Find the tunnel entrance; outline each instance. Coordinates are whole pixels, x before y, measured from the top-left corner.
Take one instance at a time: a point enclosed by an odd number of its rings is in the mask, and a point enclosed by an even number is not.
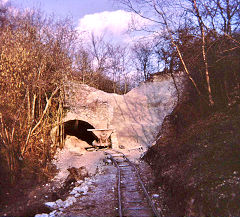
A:
[[[64,123],[64,139],[65,139],[67,135],[74,136],[81,140],[87,142],[91,147],[94,140],[98,141],[98,137],[91,131],[88,131],[88,129],[96,129],[92,125],[85,121],[79,120],[70,120],[65,122]]]

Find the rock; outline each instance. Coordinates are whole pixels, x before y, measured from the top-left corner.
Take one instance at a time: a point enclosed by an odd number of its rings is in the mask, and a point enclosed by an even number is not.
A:
[[[50,208],[53,209],[57,209],[58,206],[57,206],[56,202],[46,202],[45,205]]]
[[[78,192],[75,188],[78,188],[76,187],[69,193],[70,195],[74,195],[78,193]]]
[[[83,182],[83,180],[78,180],[77,182],[78,184],[82,184]]]
[[[40,214],[36,214],[35,217],[49,217],[49,215],[44,213]]]
[[[63,207],[64,203],[65,202],[60,199],[59,199],[55,202],[58,208],[59,207]]]
[[[153,193],[152,198],[158,198],[159,196],[159,194],[154,194]]]
[[[72,196],[68,197],[64,202],[63,207],[65,208],[71,205],[76,202],[76,198]]]
[[[105,165],[111,165],[112,163],[112,161],[110,159],[104,158],[103,161]]]
[[[73,190],[69,193],[72,195],[74,195],[78,193],[83,193],[81,194],[86,195],[88,191],[89,187],[86,185],[82,185],[84,186],[81,186],[73,188]]]
[[[64,189],[65,189],[69,190],[74,184],[75,183],[80,180],[82,180],[87,177],[88,177],[88,173],[86,169],[87,168],[83,166],[79,168],[73,167],[66,169],[68,170],[70,174],[67,177],[64,183]]]
[[[119,149],[125,149],[125,146],[121,145],[119,145]]]
[[[55,217],[57,213],[57,210],[55,210],[51,212],[48,214],[48,217]]]
[[[79,168],[72,167],[68,169],[69,173],[70,173],[68,178],[66,179],[72,179],[76,181],[82,180],[86,177],[88,177],[88,173],[86,169],[87,168],[83,166]]]
[[[63,201],[60,199],[54,202],[47,202],[44,204],[48,207],[52,209],[58,209],[60,210],[61,208],[65,208],[71,205],[76,202],[76,198],[72,196],[70,196],[64,201]],[[54,211],[54,213],[52,215],[56,213]]]

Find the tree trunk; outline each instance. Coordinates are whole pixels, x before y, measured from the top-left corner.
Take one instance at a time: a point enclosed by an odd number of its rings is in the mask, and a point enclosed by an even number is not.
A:
[[[205,34],[203,22],[201,16],[197,7],[196,0],[193,0],[193,7],[196,13],[196,15],[198,19],[199,26],[201,31],[202,41],[202,51],[203,59],[205,67],[205,74],[207,86],[208,94],[209,105],[212,106],[214,105],[214,102],[212,96],[211,88],[210,84],[210,80],[208,68],[208,63],[206,55],[206,51],[205,46],[206,48]]]

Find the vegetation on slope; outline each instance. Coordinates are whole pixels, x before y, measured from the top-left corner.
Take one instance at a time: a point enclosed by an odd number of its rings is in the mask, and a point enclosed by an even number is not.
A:
[[[167,215],[173,215],[180,216],[184,215],[191,216],[240,216],[240,210],[239,206],[240,200],[240,143],[240,105],[236,103],[233,107],[220,111],[212,113],[206,117],[198,120],[183,129],[180,134],[175,131],[171,131],[170,140],[159,139],[156,145],[151,148],[145,157],[153,168],[157,176],[156,185],[162,185],[165,190],[165,202],[169,209]],[[173,111],[173,115],[181,115],[181,109]]]

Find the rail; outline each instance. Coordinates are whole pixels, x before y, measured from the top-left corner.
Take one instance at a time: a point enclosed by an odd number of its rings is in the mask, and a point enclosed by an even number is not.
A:
[[[145,187],[137,168],[123,153],[118,151],[114,151],[110,152],[105,152],[113,162],[117,169],[117,180],[118,202],[118,209],[119,217],[126,216],[151,216],[162,217],[162,214],[158,212]],[[132,194],[136,194],[138,195],[137,199],[130,201],[133,196]],[[124,184],[124,180],[125,182],[127,184]],[[122,196],[125,195],[125,197]]]

